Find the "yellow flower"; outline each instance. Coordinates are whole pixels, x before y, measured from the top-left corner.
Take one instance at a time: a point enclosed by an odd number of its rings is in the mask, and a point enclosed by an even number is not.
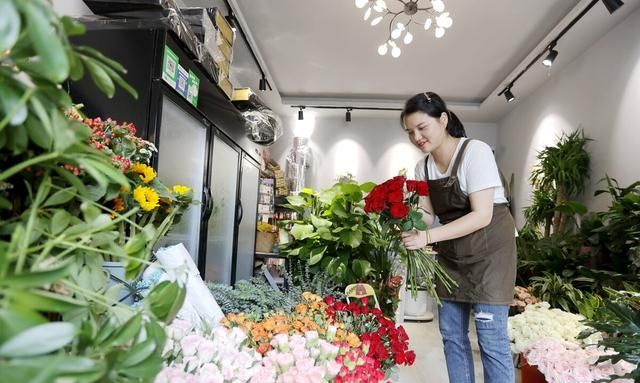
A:
[[[159,206],[159,196],[157,192],[149,187],[139,186],[134,189],[133,194],[133,198],[140,204],[141,208],[145,211],[150,211],[154,209]]]
[[[181,196],[183,196],[191,191],[191,188],[186,186],[180,185],[174,185],[173,188],[173,192],[178,195]]]
[[[129,169],[129,171],[135,173],[139,174],[140,178],[144,183],[148,183],[155,179],[156,175],[155,171],[149,166],[144,164],[138,163],[134,163]]]

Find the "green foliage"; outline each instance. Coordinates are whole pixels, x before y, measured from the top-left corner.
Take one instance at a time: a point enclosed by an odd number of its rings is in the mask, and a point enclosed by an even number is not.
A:
[[[563,309],[565,311],[574,313],[579,312],[579,304],[583,299],[583,293],[559,275],[545,272],[542,276],[532,277],[530,286],[533,290],[535,296],[541,300],[549,303],[551,307]]]
[[[337,283],[346,284],[366,280],[374,271],[369,258],[371,251],[377,246],[379,240],[371,232],[371,218],[363,211],[363,194],[371,186],[367,184],[360,185],[351,180],[347,180],[319,193],[304,188],[298,195],[287,197],[288,202],[285,206],[295,211],[299,219],[280,223],[283,229],[287,230],[292,239],[287,243],[281,243],[281,252],[292,259],[299,259],[309,263],[315,272],[322,270],[330,275]]]
[[[612,200],[608,210],[600,214],[601,226],[591,229],[592,238],[600,247],[606,258],[605,262],[615,271],[623,273],[630,269],[632,273],[640,272],[640,180],[626,187],[619,187],[617,180],[605,176],[607,186],[606,190],[598,190],[595,195],[606,193],[610,195]]]
[[[101,90],[113,97],[116,84],[136,94],[121,78],[125,68],[89,48],[72,47],[68,37],[84,33],[84,26],[67,17],[58,17],[46,0],[0,0],[0,375],[3,381],[20,382],[136,382],[151,381],[162,365],[161,353],[164,346],[164,334],[156,316],[169,320],[184,291],[175,284],[150,293],[160,302],[168,296],[174,299],[169,310],[150,310],[143,315],[115,302],[116,289],[106,289],[106,277],[101,268],[103,256],[111,255],[126,262],[129,276],[136,276],[149,258],[155,227],[138,225],[121,247],[116,240],[124,235],[117,230],[119,222],[135,223],[130,220],[136,209],[121,215],[98,203],[109,191],[129,186],[127,178],[112,165],[109,157],[87,145],[90,129],[81,123],[67,119],[63,113],[73,104],[61,83],[68,79],[79,79],[87,70]],[[74,174],[69,168],[80,169],[84,175]]]
[[[287,293],[292,299],[300,299],[303,292],[310,292],[323,297],[332,296],[339,300],[345,299],[344,286],[336,283],[332,277],[325,273],[313,271],[308,263],[292,260],[290,270],[285,271],[284,277],[288,288]]]
[[[593,331],[582,333],[579,337],[584,338],[596,331],[602,332],[606,334],[599,343],[599,345],[615,351],[615,354],[601,356],[598,361],[600,362],[610,360],[613,364],[623,360],[636,365],[636,369],[630,373],[623,376],[612,376],[609,381],[619,378],[633,379],[635,381],[640,381],[640,312],[639,308],[640,298],[640,294],[636,293],[629,297],[625,292],[623,297],[612,301],[606,300],[602,309],[601,317],[596,320],[587,321],[585,324],[593,328]],[[619,294],[614,292],[613,297]]]
[[[530,181],[534,189],[540,191],[545,198],[538,202],[545,203],[534,209],[546,216],[549,196],[555,198],[555,210],[553,221],[553,232],[557,234],[564,233],[567,229],[567,222],[569,215],[556,209],[569,200],[579,195],[584,189],[586,182],[589,178],[590,164],[590,159],[585,147],[590,139],[585,137],[583,130],[577,130],[569,134],[563,133],[556,146],[548,146],[538,153],[538,164],[534,167],[530,176]]]
[[[220,307],[224,314],[245,312],[252,315],[252,319],[258,321],[265,317],[268,314],[281,311],[285,313],[291,313],[297,304],[301,302],[301,298],[299,294],[296,296],[274,289],[263,279],[254,277],[247,281],[244,280],[237,282],[234,288],[224,285],[207,282],[207,285]]]

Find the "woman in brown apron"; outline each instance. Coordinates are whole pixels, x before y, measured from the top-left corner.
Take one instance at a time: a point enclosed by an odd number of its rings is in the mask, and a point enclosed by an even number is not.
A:
[[[516,270],[516,256],[514,223],[508,209],[498,169],[490,147],[481,141],[467,139],[463,126],[455,114],[448,110],[444,101],[436,93],[426,92],[416,95],[407,101],[401,116],[402,124],[412,143],[428,155],[416,166],[416,177],[428,180],[430,195],[421,202],[425,210],[430,213],[425,219],[431,225],[436,215],[442,225],[425,232],[413,231],[402,234],[406,249],[418,249],[430,244],[435,244],[439,261],[458,285],[451,292],[438,285],[438,293],[442,301],[439,311],[439,323],[442,336],[450,383],[474,383],[474,367],[468,332],[470,312],[473,310],[483,366],[485,383],[513,383],[515,378],[507,330],[508,305],[512,301]]]

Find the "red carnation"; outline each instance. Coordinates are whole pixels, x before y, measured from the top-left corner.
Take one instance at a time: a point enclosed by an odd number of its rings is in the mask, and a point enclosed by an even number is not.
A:
[[[416,190],[418,195],[421,196],[428,196],[429,194],[429,187],[427,182],[425,181],[417,181],[417,186]]]
[[[401,219],[405,217],[406,217],[409,212],[409,207],[402,203],[392,203],[390,207],[390,213],[393,218],[397,219]]]

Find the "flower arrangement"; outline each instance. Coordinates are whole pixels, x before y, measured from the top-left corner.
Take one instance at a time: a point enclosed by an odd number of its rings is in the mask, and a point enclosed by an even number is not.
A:
[[[165,361],[165,366],[155,379],[156,383],[167,383],[180,381],[189,382],[236,382],[240,383],[253,382],[252,378],[259,375],[262,368],[262,356],[252,349],[244,346],[246,334],[238,328],[230,329],[222,327],[216,327],[210,334],[201,335],[192,330],[191,323],[181,320],[174,320],[171,325],[166,327],[167,340],[163,354]]]
[[[524,351],[534,342],[543,338],[550,338],[579,344],[578,335],[584,330],[590,329],[582,323],[584,317],[557,309],[550,309],[550,305],[546,302],[541,302],[536,304],[528,305],[523,313],[508,318],[508,331],[513,353],[520,353]],[[597,341],[598,334],[595,334],[584,340],[584,343],[591,344]]]
[[[514,297],[512,302],[509,308],[518,313],[522,313],[527,305],[538,303],[538,298],[533,295],[530,288],[526,288],[521,286],[515,286],[514,291]]]
[[[331,297],[325,297],[328,315],[338,323],[344,323],[345,330],[357,334],[362,342],[368,345],[367,355],[373,358],[382,370],[387,371],[397,365],[412,365],[415,360],[415,352],[408,350],[408,336],[402,326],[396,327],[395,323],[384,316],[379,308],[369,308],[367,298],[361,298],[360,302],[354,301],[347,304],[340,301],[336,301]]]
[[[339,373],[334,380],[335,383],[375,383],[383,381],[385,377],[385,373],[380,367],[378,361],[368,355],[369,346],[366,343],[362,348],[356,347],[351,347],[347,344],[337,342],[340,347],[340,352],[335,361],[342,366]]]
[[[431,249],[406,250],[400,240],[400,233],[414,230],[427,231],[427,225],[422,219],[423,211],[419,206],[419,199],[429,195],[428,183],[424,181],[409,180],[403,175],[399,175],[374,187],[365,198],[364,210],[368,213],[378,214],[381,227],[381,237],[388,245],[383,251],[384,256],[392,251],[399,255],[407,270],[407,281],[414,297],[416,296],[418,287],[425,286],[431,294],[439,302],[433,278],[439,280],[446,289],[450,290],[455,283],[445,271],[431,255]]]
[[[623,360],[613,364],[609,361],[597,363],[598,359],[602,356],[616,353],[602,347],[590,346],[582,347],[574,342],[569,342],[551,338],[543,338],[532,343],[524,353],[529,365],[535,365],[549,383],[587,383],[624,375],[634,370],[636,366]],[[632,383],[634,379],[612,379],[613,383]]]
[[[136,127],[131,123],[119,123],[111,119],[103,120],[99,118],[83,118],[76,108],[71,108],[65,113],[70,120],[81,122],[92,131],[86,143],[110,157],[112,164],[126,176],[129,182],[129,188],[122,187],[118,190],[103,190],[99,196],[115,213],[124,214],[137,209],[132,221],[123,220],[120,225],[121,240],[125,240],[125,233],[133,237],[137,231],[144,232],[152,245],[156,244],[179,220],[184,211],[193,203],[193,194],[191,188],[183,185],[174,185],[170,189],[158,179],[155,171],[150,165],[151,156],[158,150],[152,143],[136,136]],[[80,174],[82,169],[69,169],[76,174]]]

